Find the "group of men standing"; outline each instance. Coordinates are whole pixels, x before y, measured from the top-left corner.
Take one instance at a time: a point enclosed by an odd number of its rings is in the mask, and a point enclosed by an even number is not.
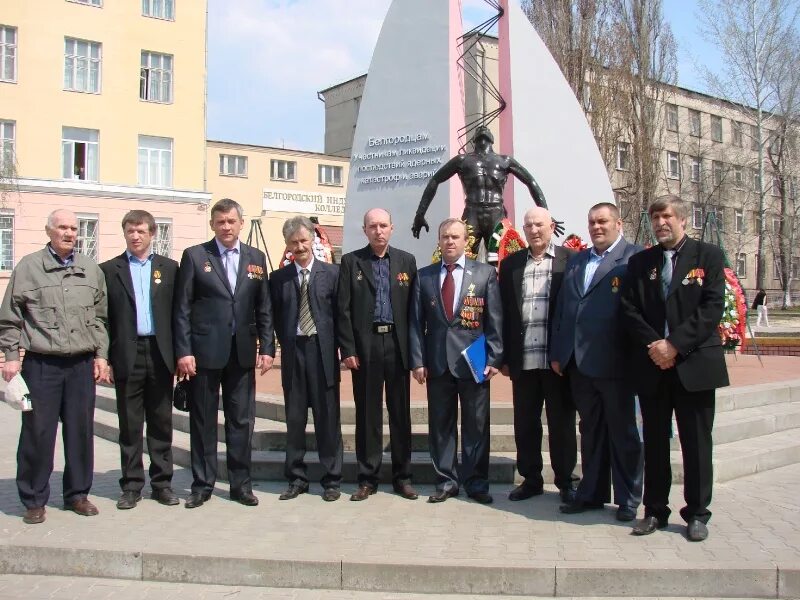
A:
[[[287,219],[282,233],[295,261],[269,275],[263,252],[238,241],[243,222],[241,207],[231,199],[220,200],[210,210],[214,240],[186,249],[180,264],[151,252],[156,223],[146,211],[130,211],[122,221],[126,252],[99,267],[75,251],[76,215],[62,209],[49,215],[46,231],[51,240],[45,249],[23,258],[12,275],[0,313],[0,347],[6,355],[3,376],[8,381],[21,369],[31,391],[34,411],[22,413],[17,482],[29,524],[44,521],[58,420],[62,421],[65,444],[64,501],[67,508],[86,516],[98,513],[87,497],[92,479],[92,419],[95,381],[113,381],[117,391],[122,469],[119,509],[135,508],[145,485],[142,434],[146,420],[152,497],[166,506],[180,503],[172,489],[171,402],[173,375],[189,379],[192,486],[185,508],[197,508],[210,499],[217,477],[217,418],[221,386],[231,499],[247,506],[259,504],[251,485],[251,445],[255,414],[255,373],[271,369],[278,337],[287,426],[285,474],[289,484],[279,499],[290,500],[310,489],[305,456],[308,409],[312,410],[325,501],[339,499],[343,458],[339,397],[340,361],[352,372],[359,486],[349,499],[361,502],[376,492],[381,477],[384,393],[389,419],[393,490],[410,501],[419,497],[411,483],[410,377],[427,386],[430,452],[438,481],[429,502],[439,503],[464,491],[476,502],[489,504],[490,381],[500,370],[512,380],[517,466],[524,481],[508,495],[513,502],[543,494],[542,407],[547,416],[550,459],[566,515],[602,507],[613,498],[619,521],[633,521],[644,492],[645,514],[632,531],[642,536],[665,526],[669,515],[671,414],[675,411],[684,459],[687,536],[694,541],[706,539],[712,481],[711,448],[715,389],[728,383],[717,327],[723,306],[724,282],[721,251],[685,236],[686,207],[677,196],[658,199],[649,210],[659,244],[645,251],[624,241],[618,208],[604,202],[591,208],[588,217],[593,248],[577,253],[553,244],[554,223],[547,209],[536,207],[524,214],[524,231],[529,247],[505,258],[499,271],[466,257],[468,230],[463,220],[447,218],[438,228],[442,260],[418,270],[413,255],[389,245],[393,227],[389,212],[376,207],[364,215],[365,247],[345,255],[338,267],[313,258],[314,224],[304,216]],[[486,366],[475,374],[461,352],[484,335]],[[576,408],[580,418],[583,479],[577,478]],[[643,422],[644,452],[635,417],[638,392]],[[461,407],[461,461],[458,465],[458,403]]]

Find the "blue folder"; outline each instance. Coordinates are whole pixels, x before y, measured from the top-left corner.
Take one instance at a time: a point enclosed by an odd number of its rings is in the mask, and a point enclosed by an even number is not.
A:
[[[477,384],[485,381],[484,372],[487,364],[486,341],[485,335],[482,334],[461,352],[467,363]]]

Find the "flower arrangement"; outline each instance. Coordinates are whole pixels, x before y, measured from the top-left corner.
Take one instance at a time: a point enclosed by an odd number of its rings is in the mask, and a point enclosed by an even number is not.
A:
[[[743,291],[736,275],[731,268],[725,267],[724,271],[725,279],[724,307],[722,318],[718,327],[723,347],[727,349],[734,349],[741,345],[744,339],[746,323],[746,305]]]
[[[583,242],[582,238],[576,234],[569,234],[563,243],[562,246],[566,248],[572,249],[577,251],[581,251],[587,248],[589,246]]]

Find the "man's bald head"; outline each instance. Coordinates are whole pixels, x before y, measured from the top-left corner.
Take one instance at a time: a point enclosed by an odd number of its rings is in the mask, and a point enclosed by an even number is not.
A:
[[[524,233],[532,256],[537,258],[542,256],[550,244],[553,233],[555,229],[555,224],[550,213],[547,209],[537,206],[530,209],[525,213],[523,225]]]
[[[59,220],[78,221],[75,213],[67,209],[56,209],[49,214],[47,219],[46,226],[50,228],[54,228]]]
[[[522,222],[526,222],[530,219],[543,219],[547,220],[552,221],[552,217],[548,209],[539,206],[535,206],[526,211]]]
[[[365,214],[363,220],[363,224],[365,228],[370,220],[371,221],[377,219],[384,220],[390,224],[392,223],[391,218],[391,214],[386,210],[382,208],[373,208],[368,210]]]
[[[373,208],[366,212],[364,216],[364,222],[363,229],[373,251],[379,257],[384,255],[387,249],[393,230],[390,213],[386,210],[381,208]]]
[[[57,209],[49,214],[45,230],[50,240],[50,245],[54,252],[63,258],[67,258],[73,251],[77,240],[78,226],[77,216],[72,211],[64,209]]]

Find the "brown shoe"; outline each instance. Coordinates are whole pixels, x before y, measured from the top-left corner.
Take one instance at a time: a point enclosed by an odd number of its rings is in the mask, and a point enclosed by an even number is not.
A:
[[[23,517],[24,523],[31,524],[39,524],[45,521],[45,507],[28,508]]]
[[[351,495],[350,500],[353,501],[362,501],[368,499],[369,496],[375,494],[377,488],[367,485],[363,484],[358,487],[356,492]]]
[[[406,499],[413,500],[418,499],[418,494],[412,486],[408,483],[401,484],[394,484],[394,490],[397,494]]]
[[[81,516],[96,516],[99,512],[96,506],[90,502],[87,498],[79,498],[79,499],[70,504],[65,506],[65,510],[70,510]]]

